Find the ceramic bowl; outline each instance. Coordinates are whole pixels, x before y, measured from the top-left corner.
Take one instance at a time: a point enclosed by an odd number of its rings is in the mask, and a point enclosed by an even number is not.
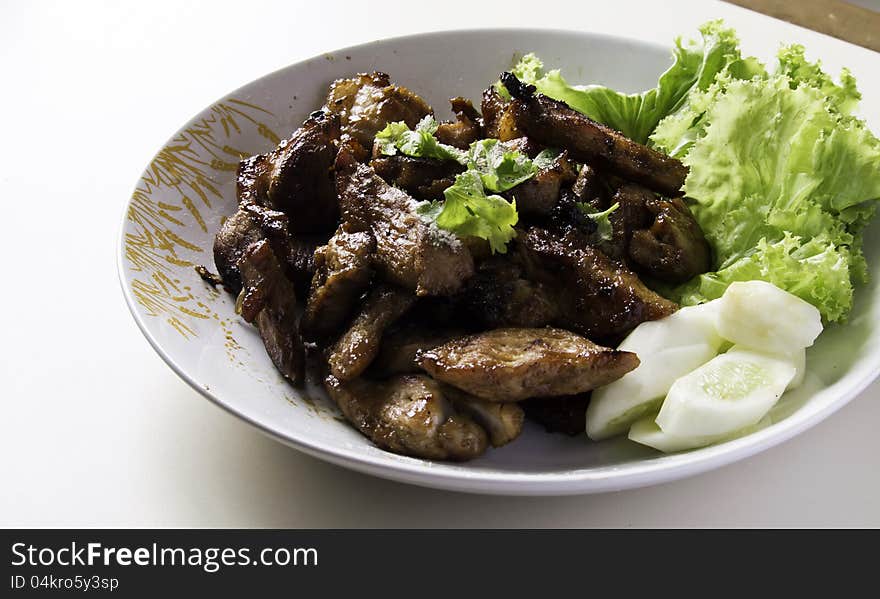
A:
[[[877,329],[879,302],[875,283],[858,289],[855,309],[847,325],[828,327],[808,353],[806,384],[784,397],[772,413],[772,425],[740,439],[693,451],[666,456],[622,438],[594,444],[586,438],[545,433],[540,427],[528,424],[522,436],[510,445],[464,464],[442,463],[400,456],[378,449],[345,421],[319,388],[300,391],[283,382],[267,356],[257,331],[234,314],[234,299],[221,290],[215,291],[198,277],[192,266],[203,263],[213,269],[212,240],[223,218],[235,212],[235,170],[240,157],[270,150],[321,104],[330,81],[359,72],[381,70],[427,99],[441,118],[449,116],[447,98],[462,95],[478,102],[481,92],[520,54],[533,50],[549,65],[559,66],[570,80],[598,82],[632,93],[652,87],[671,61],[669,49],[626,39],[585,33],[542,30],[476,30],[434,33],[379,41],[333,52],[300,62],[251,82],[209,106],[176,132],[148,165],[128,202],[119,244],[119,272],[126,300],[143,334],[173,370],[209,400],[280,441],[316,457],[366,473],[425,486],[482,493],[548,495],[610,491],[663,482],[710,470],[769,448],[818,423],[853,398],[880,372],[880,336]],[[875,282],[879,279],[878,236],[867,233],[866,251]]]

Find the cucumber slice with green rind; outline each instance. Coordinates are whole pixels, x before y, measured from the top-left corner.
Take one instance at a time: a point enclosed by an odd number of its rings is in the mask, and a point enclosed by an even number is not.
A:
[[[692,372],[676,380],[663,402],[656,421],[664,432],[677,437],[687,437],[725,435],[754,424],[761,420],[779,399],[795,376],[797,369],[791,360],[734,346],[731,350],[714,358]]]
[[[591,439],[598,440],[625,433],[632,423],[648,412],[655,412],[675,380],[710,360],[715,354],[714,348],[705,344],[680,347],[673,347],[657,352],[640,354],[640,365],[617,381],[593,391],[592,397],[586,413],[586,432]]]
[[[665,453],[670,453],[703,447],[740,437],[765,427],[771,423],[770,418],[765,416],[755,425],[740,430],[730,434],[715,436],[700,436],[678,437],[665,432],[656,424],[654,416],[647,416],[632,424],[628,435],[629,439],[638,443],[652,447]]]

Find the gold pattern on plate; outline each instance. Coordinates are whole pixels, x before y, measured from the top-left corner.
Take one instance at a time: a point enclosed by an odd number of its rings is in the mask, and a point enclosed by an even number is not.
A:
[[[253,132],[277,146],[281,138],[261,119],[275,116],[270,111],[251,103],[236,99],[227,99],[210,107],[206,112],[174,137],[152,160],[131,198],[126,217],[129,223],[124,242],[125,257],[132,271],[140,273],[129,281],[133,295],[149,316],[162,317],[186,339],[196,336],[194,321],[213,318],[215,314],[203,297],[197,297],[181,280],[188,282],[198,280],[192,266],[212,263],[211,250],[192,240],[190,233],[197,226],[203,233],[212,233],[205,216],[233,185],[238,162],[254,153],[243,149],[247,139],[254,137]],[[220,295],[214,291],[206,297],[214,299]]]

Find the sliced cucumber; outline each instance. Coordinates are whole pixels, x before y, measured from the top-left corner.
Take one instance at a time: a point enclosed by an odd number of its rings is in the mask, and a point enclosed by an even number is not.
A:
[[[787,387],[786,390],[790,390],[799,387],[803,382],[805,378],[806,364],[806,349],[800,349],[787,356],[796,368],[796,373],[792,380]]]
[[[771,423],[770,417],[765,416],[756,424],[730,434],[714,436],[675,436],[665,432],[657,424],[653,416],[647,416],[634,423],[630,429],[628,438],[638,443],[652,447],[666,453],[670,453],[702,447],[740,437],[765,427]]]
[[[727,289],[720,300],[717,319],[718,331],[722,337],[738,345],[771,353],[787,354],[799,349],[811,346],[823,329],[819,311],[811,304],[767,282],[755,280],[744,282],[734,282]]]
[[[696,345],[707,345],[716,351],[724,341],[717,331],[716,321],[720,304],[717,300],[700,305],[682,308],[671,315],[662,319],[642,323],[631,332],[617,349],[636,352],[640,359],[645,355],[659,352],[669,348]]]
[[[795,369],[795,375],[786,387],[786,391],[794,389],[801,385],[805,379],[806,361],[806,349],[804,348],[789,353],[781,354],[770,354],[756,350],[748,349],[738,345],[733,347],[727,352],[734,356],[739,353],[746,352],[750,354],[756,353],[768,355],[768,357],[778,359],[790,363]]]
[[[731,350],[716,357],[673,383],[656,419],[657,423],[664,432],[677,437],[711,436],[728,434],[756,423],[772,408],[796,374],[796,368],[790,360],[734,346]]]
[[[639,366],[616,381],[594,391],[586,413],[586,432],[594,441],[625,433],[631,424],[649,411],[655,411],[676,379],[692,371],[712,358],[716,352],[715,348],[705,343],[680,347],[671,347],[653,352],[637,352],[641,361]]]

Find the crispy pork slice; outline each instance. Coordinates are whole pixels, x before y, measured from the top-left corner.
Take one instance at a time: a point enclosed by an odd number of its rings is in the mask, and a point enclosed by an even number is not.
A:
[[[456,117],[456,121],[449,123],[444,122],[439,125],[435,134],[436,138],[442,143],[465,150],[469,148],[470,144],[484,137],[481,117],[479,113],[474,107],[471,101],[462,97],[450,98],[452,110]]]
[[[288,234],[288,250],[284,259],[292,271],[291,276],[296,286],[298,295],[302,297],[306,297],[310,288],[311,282],[316,271],[315,254],[318,248],[326,243],[326,235],[311,235],[303,233]]]
[[[390,122],[404,121],[411,129],[425,116],[433,113],[431,107],[420,97],[405,87],[392,85],[387,74],[378,72],[367,74],[360,74],[351,78],[337,80],[331,85],[324,109],[329,113],[339,117],[343,136],[353,138],[365,148],[372,147],[374,136]]]
[[[371,231],[376,241],[374,265],[382,277],[420,295],[447,295],[457,292],[474,271],[474,259],[465,245],[452,234],[441,230],[416,213],[417,203],[408,193],[388,184],[369,166],[357,163],[344,146],[340,151],[336,164],[337,189],[344,219],[359,229]]]
[[[551,324],[559,319],[559,310],[551,293],[542,283],[525,278],[521,268],[509,254],[489,257],[481,262],[475,274],[467,283],[464,289],[452,299],[459,313],[481,330],[506,327],[538,327]]]
[[[503,328],[458,339],[422,353],[421,360],[422,367],[437,380],[456,387],[485,400],[497,402],[519,401],[535,397],[549,397],[581,393],[612,382],[638,366],[639,361],[635,354],[599,346],[585,338],[565,330],[553,328]]]
[[[616,260],[629,262],[628,247],[634,231],[648,226],[651,221],[651,215],[646,207],[647,203],[656,197],[652,191],[640,185],[631,183],[624,183],[615,190],[611,200],[612,204],[617,203],[619,207],[608,216],[612,231],[612,238],[599,244],[600,249],[608,256]]]
[[[525,136],[521,136],[503,142],[506,147],[513,151],[516,151],[526,155],[530,158],[534,158],[545,148]]]
[[[688,170],[680,161],[662,154],[629,139],[616,130],[601,124],[570,108],[564,103],[535,92],[535,86],[523,84],[512,73],[504,72],[501,79],[513,99],[509,106],[502,109],[504,115],[510,115],[514,123],[514,127],[542,145],[568,150],[572,159],[582,162],[598,162],[623,178],[641,183],[651,189],[668,196],[679,196]]]
[[[264,239],[268,241],[276,255],[282,262],[289,277],[294,283],[298,291],[303,294],[307,291],[315,269],[313,255],[323,236],[300,233],[293,234],[288,231],[288,217],[283,213],[246,201],[240,205],[238,211],[227,219],[215,235],[213,248],[215,264],[225,286],[236,295],[242,288],[241,278],[238,268],[238,263],[245,250],[256,242]]]
[[[539,169],[535,176],[505,192],[504,196],[515,200],[518,211],[525,215],[546,215],[550,213],[556,204],[560,196],[560,191],[563,186],[571,185],[576,179],[577,172],[567,157],[567,153],[563,151],[548,168]]]
[[[490,87],[483,92],[481,106],[484,125],[484,132],[487,137],[499,139],[501,141],[508,141],[523,137],[524,133],[517,125],[511,104],[503,99],[494,87]]]
[[[254,155],[240,161],[238,165],[236,181],[236,191],[239,204],[248,203],[265,206],[269,204],[268,191],[272,168],[268,153]]]
[[[451,400],[456,410],[468,415],[482,427],[488,434],[491,445],[496,448],[508,444],[521,434],[525,418],[525,414],[522,408],[516,403],[501,403],[482,400],[450,385],[442,385],[443,393]]]
[[[368,288],[373,274],[372,255],[375,248],[375,241],[369,231],[350,231],[351,227],[344,222],[329,241],[314,252],[315,271],[302,320],[302,330],[307,339],[319,339],[338,332],[351,316],[361,296]]]
[[[444,190],[454,184],[455,176],[466,168],[455,161],[416,158],[397,154],[393,156],[377,156],[371,161],[370,165],[380,177],[390,184],[407,192],[417,200],[431,200],[442,199]]]
[[[293,276],[298,268],[308,269],[308,263],[292,263],[292,248],[296,242],[291,236],[288,230],[288,220],[286,214],[248,202],[239,205],[238,211],[226,220],[215,236],[213,249],[215,262],[219,273],[225,284],[233,293],[238,293],[242,286],[238,263],[245,251],[253,244],[264,239],[268,241],[276,255],[284,262],[289,274]],[[311,276],[304,272],[303,277]]]
[[[672,283],[682,283],[697,275],[708,271],[711,265],[711,252],[702,230],[682,198],[665,199],[653,197],[645,203],[646,210],[653,216],[653,223],[647,228],[634,231],[629,242],[628,252],[630,259],[638,270],[656,279]]]
[[[640,323],[665,317],[676,311],[679,306],[647,288],[636,274],[591,245],[587,237],[574,230],[569,230],[563,234],[538,227],[532,227],[517,237],[517,247],[527,278],[541,283],[550,294],[559,310],[559,318],[554,322],[559,326],[574,330],[590,338],[613,344],[617,343]]]
[[[360,312],[348,329],[339,339],[333,347],[328,360],[330,371],[335,377],[343,381],[351,380],[361,375],[377,355],[384,330],[406,312],[415,303],[415,297],[408,291],[386,286],[380,286],[373,289],[368,296]]]
[[[488,441],[486,432],[467,415],[457,412],[450,401],[445,397],[439,384],[425,375],[403,375],[381,382],[356,379],[346,383],[331,375],[325,380],[325,388],[348,420],[362,433],[383,449],[404,455],[422,458],[462,461],[478,457],[487,449]]]
[[[607,209],[611,203],[608,198],[608,187],[602,176],[594,166],[587,164],[583,164],[578,172],[576,179],[571,190],[575,200],[588,205],[593,212],[599,212]]]
[[[370,367],[370,375],[385,378],[393,375],[423,372],[417,358],[420,352],[431,349],[457,337],[463,336],[466,332],[455,329],[439,329],[427,326],[420,323],[410,323],[403,326],[399,326],[383,335],[379,352]]]
[[[238,263],[245,251],[252,245],[263,239],[264,236],[257,223],[252,219],[247,210],[240,209],[226,220],[215,235],[213,247],[214,259],[219,275],[228,289],[236,295],[242,287],[241,275],[238,268]]]
[[[246,249],[238,263],[243,287],[236,303],[236,309],[246,321],[256,325],[268,354],[282,375],[296,385],[302,384],[304,376],[304,349],[298,333],[296,310],[296,295],[293,284],[287,277],[281,264],[267,240],[260,240]]]
[[[336,143],[340,135],[339,117],[322,111],[315,111],[288,139],[283,141],[269,153],[252,157],[240,162],[237,179],[237,190],[239,203],[250,202],[288,214],[290,231],[309,233],[331,232],[338,222],[338,204],[336,200],[334,182],[331,170],[336,156]]]

